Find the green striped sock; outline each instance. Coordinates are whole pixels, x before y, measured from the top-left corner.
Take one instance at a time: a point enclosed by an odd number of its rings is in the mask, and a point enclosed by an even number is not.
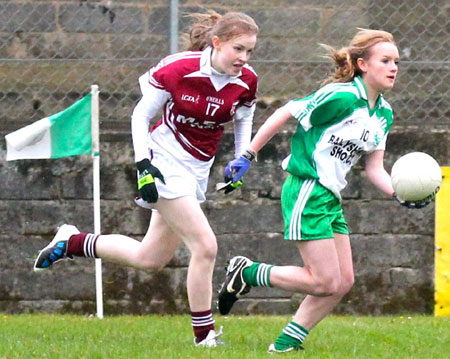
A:
[[[282,334],[276,339],[275,344],[275,348],[278,350],[285,350],[292,347],[295,348],[301,347],[301,345],[309,333],[309,331],[298,324],[292,321],[283,329]]]
[[[243,278],[246,283],[254,287],[258,286],[271,287],[270,278],[270,272],[273,265],[270,265],[263,263],[254,262],[251,266],[244,269],[243,272]]]

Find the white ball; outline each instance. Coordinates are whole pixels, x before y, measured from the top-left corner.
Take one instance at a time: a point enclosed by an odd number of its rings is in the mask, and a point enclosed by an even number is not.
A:
[[[411,152],[399,158],[394,164],[392,168],[391,175],[392,185],[397,196],[400,200],[407,201],[420,201],[432,196],[439,190],[442,180],[442,174],[440,166],[432,156],[422,152]]]

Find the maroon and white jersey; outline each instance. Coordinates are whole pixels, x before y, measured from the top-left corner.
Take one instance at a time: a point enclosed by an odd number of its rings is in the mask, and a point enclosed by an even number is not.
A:
[[[180,146],[193,157],[201,161],[210,161],[217,152],[219,142],[222,136],[225,124],[231,121],[246,123],[239,129],[235,126],[236,146],[243,141],[247,145],[250,139],[252,122],[257,88],[257,76],[250,66],[246,65],[238,76],[230,76],[218,73],[211,67],[211,47],[201,51],[190,51],[178,53],[167,57],[140,78],[140,83],[143,96],[133,112],[133,140],[136,162],[148,156],[148,145],[142,132],[159,109],[163,107],[162,119],[151,128],[151,143],[155,143],[160,147],[171,146],[170,139],[174,137]],[[243,133],[246,140],[239,139],[239,133]],[[169,130],[173,136],[167,136]]]

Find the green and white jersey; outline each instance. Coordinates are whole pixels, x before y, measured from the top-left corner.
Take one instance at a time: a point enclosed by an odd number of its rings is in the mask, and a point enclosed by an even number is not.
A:
[[[316,179],[325,187],[332,191],[341,200],[340,193],[346,185],[346,175],[364,152],[371,152],[378,149],[385,149],[387,135],[393,121],[393,112],[391,107],[381,94],[377,100],[374,109],[370,109],[365,85],[360,77],[355,77],[354,82],[328,84],[306,98],[289,101],[286,105],[293,117],[298,120],[298,126],[291,143],[291,153],[283,162],[282,166],[288,172],[301,178],[311,178]]]

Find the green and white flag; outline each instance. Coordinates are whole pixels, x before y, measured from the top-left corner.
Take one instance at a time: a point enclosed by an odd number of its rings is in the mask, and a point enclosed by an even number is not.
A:
[[[99,90],[98,85],[91,85],[91,93],[61,112],[40,120],[9,134],[5,136],[7,147],[6,161],[25,159],[33,159],[56,158],[91,154],[93,162],[93,196],[94,218],[94,234],[101,234],[100,207],[100,154],[99,131]],[[97,316],[103,319],[102,271],[101,258],[95,258]]]
[[[92,153],[91,108],[91,99],[92,95],[89,94],[83,98],[64,110],[58,113],[35,122],[27,126],[13,132],[5,136],[7,147],[7,151],[6,160],[33,159],[57,158],[80,155],[87,155]]]

